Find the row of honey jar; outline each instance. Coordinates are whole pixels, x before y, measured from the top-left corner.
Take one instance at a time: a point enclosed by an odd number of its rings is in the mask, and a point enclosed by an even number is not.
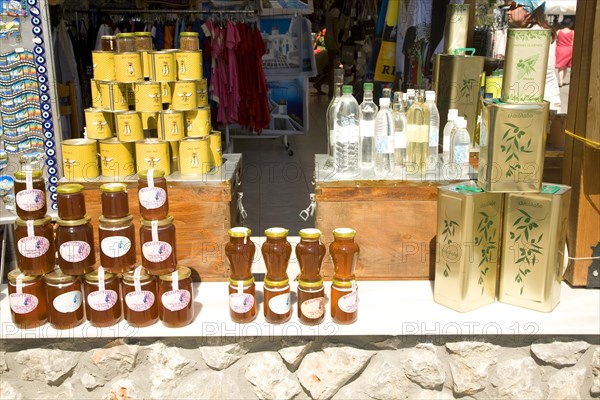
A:
[[[122,142],[133,142],[141,140],[148,136],[155,136],[160,139],[168,141],[180,140],[186,137],[201,137],[208,136],[211,132],[211,115],[209,107],[201,107],[189,111],[165,110],[154,112],[144,112],[128,111],[110,112],[90,108],[85,110],[85,117],[87,138],[101,140],[116,136]]]
[[[202,51],[164,50],[160,51],[137,51],[117,53],[108,51],[92,51],[93,73],[94,79],[98,81],[115,81],[124,83],[139,82],[146,79],[157,82],[168,82],[178,80],[198,80],[203,78],[202,63]]]
[[[223,162],[221,146],[221,132],[214,131],[210,135],[203,137],[191,137],[185,138],[180,141],[165,141],[157,139],[146,139],[135,142],[123,142],[115,138],[99,141],[88,139],[70,139],[62,142],[63,167],[64,176],[70,181],[78,181],[94,179],[100,175],[113,179],[124,179],[130,177],[136,173],[150,168],[161,169],[167,176],[177,171],[186,176],[199,176],[210,172],[216,168],[221,166]]]
[[[154,81],[131,83],[91,80],[91,87],[92,109],[108,111],[123,111],[134,110],[140,112],[158,112],[168,108],[183,111],[189,111],[199,108],[208,106],[207,80],[203,79],[198,80],[158,82]]]
[[[267,271],[264,281],[263,304],[264,317],[267,322],[277,324],[286,322],[291,318],[292,312],[291,292],[287,270],[292,251],[292,245],[287,241],[288,229],[275,227],[265,230],[266,240],[261,247],[261,251]],[[301,239],[295,250],[301,273],[298,278],[297,300],[299,321],[304,324],[315,325],[324,321],[326,297],[321,270],[327,247],[320,241],[321,233],[317,228],[302,229],[299,233]],[[231,320],[240,323],[248,323],[255,319],[257,312],[257,305],[255,285],[251,269],[257,246],[250,240],[251,230],[244,227],[236,227],[228,230],[229,240],[225,248],[230,273],[229,288],[229,305]],[[354,240],[356,232],[349,228],[338,228],[333,231],[334,240],[328,248],[334,267],[334,274],[331,287],[330,306],[332,320],[339,324],[349,324],[356,321],[358,308],[358,295],[355,274],[360,248]]]
[[[124,52],[147,51],[151,51],[153,48],[151,32],[126,32],[115,35],[105,35],[101,36],[101,47],[103,51],[116,52],[124,53]],[[199,34],[196,32],[180,32],[180,50],[191,51],[195,51],[199,50]]]
[[[8,275],[9,299],[12,321],[19,329],[32,329],[48,322],[56,329],[71,329],[83,323],[87,319],[93,327],[106,327],[114,325],[124,318],[129,325],[137,327],[149,326],[160,320],[166,327],[178,327],[188,325],[194,317],[191,271],[185,267],[180,267],[174,272],[156,277],[149,274],[140,267],[119,277],[100,268],[82,276],[65,275],[59,268],[43,276],[25,275],[18,269],[10,271]]]

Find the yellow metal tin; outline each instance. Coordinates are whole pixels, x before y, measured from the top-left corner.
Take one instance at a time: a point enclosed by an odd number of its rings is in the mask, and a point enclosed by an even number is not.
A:
[[[114,123],[112,114],[101,110],[88,108],[89,109],[84,110],[86,124],[87,136],[90,139],[106,139],[111,138],[114,134]]]
[[[151,59],[151,80],[158,82],[166,82],[175,81],[177,75],[175,57],[175,52],[171,51],[155,51],[150,53]]]
[[[206,137],[201,138],[186,138],[181,141],[179,147],[179,170],[182,175],[200,175],[209,172],[211,168],[210,161],[209,139]]]
[[[129,106],[127,98],[127,88],[125,84],[114,82],[102,82],[99,84],[101,96],[102,109],[108,111],[125,111],[129,109]]]
[[[128,52],[124,53],[115,53],[115,63],[116,79],[118,82],[127,83],[142,81],[143,79],[143,73],[140,53],[136,52]]]
[[[183,112],[172,110],[168,110],[159,112],[158,131],[158,137],[163,140],[168,141],[177,141],[183,139],[185,131],[184,128],[184,119]]]
[[[167,176],[171,174],[169,151],[169,146],[168,142],[163,141],[156,139],[147,139],[142,141],[136,142],[135,146],[136,150],[136,158],[137,170],[145,170],[152,168],[163,170]]]
[[[92,58],[93,76],[96,81],[112,81],[116,80],[115,59],[115,53],[106,51],[92,51]]]
[[[191,137],[204,137],[209,135],[211,128],[210,108],[206,107],[202,108],[198,108],[192,111],[185,111],[186,136]]]
[[[118,140],[122,142],[135,142],[144,139],[141,117],[140,114],[134,111],[126,111],[124,112],[115,113],[115,123]]]
[[[61,145],[63,161],[63,169],[64,177],[71,181],[93,179],[97,178],[99,174],[98,160],[97,141],[89,139],[70,139],[62,141]]]
[[[177,68],[177,80],[201,80],[203,75],[202,66],[202,51],[180,51],[175,53],[175,56]]]
[[[155,130],[157,129],[158,119],[158,113],[154,113],[152,112],[148,113],[144,112],[140,112],[140,117],[142,121],[142,126],[143,130]]]
[[[222,148],[221,131],[212,131],[209,136],[210,158],[210,162],[211,166],[217,167],[222,165]]]
[[[100,156],[102,176],[118,179],[124,178],[135,174],[135,168],[133,148],[133,143],[120,142],[117,138],[111,138],[111,139],[100,141]]]
[[[196,93],[196,81],[177,81],[173,83],[171,106],[172,109],[181,111],[194,110],[196,107],[197,102]]]
[[[173,84],[169,82],[161,82],[161,96],[163,104],[170,104],[172,100],[172,88]]]
[[[161,84],[158,82],[146,82],[135,84],[135,109],[139,112],[157,112],[162,111],[162,95]]]
[[[485,93],[491,93],[493,99],[498,99],[501,95],[502,84],[503,80],[503,76],[487,76],[485,83]]]
[[[91,96],[92,104],[92,108],[101,109],[102,107],[102,97],[100,91],[100,82],[97,81],[93,79],[90,79]]]

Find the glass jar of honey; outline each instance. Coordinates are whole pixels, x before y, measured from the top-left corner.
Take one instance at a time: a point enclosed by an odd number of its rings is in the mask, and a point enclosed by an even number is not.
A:
[[[334,242],[330,243],[329,250],[334,266],[334,274],[333,278],[346,281],[352,280],[356,279],[354,273],[356,268],[360,249],[354,240],[356,233],[356,231],[350,228],[338,228],[333,231]]]
[[[287,240],[288,229],[276,227],[265,230],[266,240],[262,245],[261,250],[267,271],[265,280],[269,280],[275,282],[280,282],[288,279],[287,269],[292,250],[292,246]]]
[[[117,274],[120,274],[131,270],[135,267],[136,263],[135,230],[133,223],[133,217],[130,215],[123,218],[115,219],[110,219],[103,216],[99,216],[99,233],[100,255],[100,262],[106,271]]]
[[[170,273],[176,270],[177,266],[176,249],[176,231],[173,222],[173,216],[167,216],[167,218],[159,221],[153,220],[151,221],[141,218],[140,237],[142,257],[142,264],[148,271],[151,275],[161,275]]]
[[[91,325],[97,327],[106,327],[114,325],[120,321],[122,313],[122,308],[120,289],[120,282],[116,275],[105,271],[101,266],[99,269],[85,275],[84,290],[86,302],[85,303],[86,316]]]
[[[199,36],[198,32],[182,32],[180,35],[180,49],[184,51],[199,51]]]
[[[58,252],[58,265],[65,274],[78,276],[93,271],[96,260],[95,255],[95,250],[93,228],[90,222],[91,217],[85,215],[85,218],[78,220],[57,220],[58,226],[56,233],[56,237]]]
[[[344,281],[333,279],[331,289],[331,315],[333,321],[339,324],[351,324],[357,320],[358,300],[358,295],[356,281]]]
[[[133,52],[137,51],[136,50],[136,40],[135,33],[129,32],[125,33],[118,33],[116,36],[116,41],[117,53]]]
[[[83,219],[86,214],[86,210],[84,192],[84,187],[80,184],[63,184],[57,187],[57,195],[58,215],[61,220],[76,220]]]
[[[310,228],[299,230],[299,234],[301,239],[294,250],[300,267],[301,273],[299,280],[306,282],[317,282],[321,280],[321,269],[322,263],[326,254],[326,246],[320,241],[321,233],[318,229]]]
[[[122,291],[124,302],[124,315],[125,319],[131,326],[140,327],[150,326],[158,321],[158,302],[156,301],[157,291],[157,283],[155,277],[147,273],[142,267],[138,267],[134,271],[128,272],[122,275]]]
[[[245,227],[235,227],[228,230],[229,240],[225,247],[225,252],[229,266],[230,278],[234,280],[246,280],[252,277],[251,269],[255,254],[256,248],[255,244],[250,240],[251,230]]]
[[[168,200],[167,183],[164,176],[165,172],[161,170],[150,169],[145,171],[138,171],[138,196],[141,218],[148,220],[161,220],[167,217],[169,209]]]
[[[230,279],[229,290],[229,302],[230,316],[233,321],[237,323],[247,323],[252,321],[256,318],[257,312],[256,295],[254,279],[252,276],[251,278],[244,280],[238,280]]]
[[[311,282],[300,280],[298,282],[298,316],[301,323],[308,325],[316,325],[320,323],[324,320],[325,310],[325,294],[322,280]]]
[[[116,36],[108,35],[102,35],[101,37],[101,41],[102,51],[106,51],[115,52],[116,50]]]
[[[42,175],[42,170],[24,170],[15,172],[14,177],[14,188],[17,214],[20,218],[25,220],[30,219],[34,220],[41,219],[46,215],[47,209],[45,187],[45,181]]]
[[[191,274],[191,270],[186,267],[178,267],[174,272],[159,276],[158,295],[160,300],[159,311],[159,318],[165,326],[174,328],[185,326],[191,323],[194,317],[193,298],[193,292]]]
[[[46,294],[46,298],[48,309],[48,320],[55,329],[69,329],[78,326],[84,319],[84,308],[82,298],[81,278],[63,274],[58,268],[56,270],[44,276]]]
[[[268,279],[265,279],[264,284],[264,315],[267,322],[276,324],[286,322],[290,319],[292,310],[291,305],[290,287],[289,282],[287,279],[283,281],[272,281]]]
[[[9,304],[13,323],[20,329],[28,329],[37,327],[43,325],[47,320],[47,308],[45,290],[41,276],[24,275],[19,269],[14,269],[8,273]]]
[[[16,257],[19,268],[24,274],[31,275],[42,275],[52,271],[55,266],[55,253],[54,230],[52,225],[50,216],[45,217],[37,220],[23,220],[19,218],[16,219],[15,237],[17,252]]]
[[[101,193],[101,199],[102,215],[106,218],[115,219],[127,217],[129,214],[129,208],[127,188],[125,184],[121,183],[108,183],[103,185],[100,187]]]
[[[151,51],[152,49],[152,41],[151,32],[135,32],[136,50],[139,51]]]

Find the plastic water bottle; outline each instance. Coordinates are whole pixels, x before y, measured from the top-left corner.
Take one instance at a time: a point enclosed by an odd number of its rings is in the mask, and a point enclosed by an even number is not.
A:
[[[339,102],[339,100],[341,97],[341,88],[343,84],[343,77],[344,71],[341,69],[334,69],[334,80],[335,88],[334,95],[328,106],[326,113],[327,126],[328,142],[328,155],[333,159],[334,146],[335,142],[334,129],[334,120],[335,108]]]
[[[439,112],[435,103],[436,95],[434,91],[426,91],[426,103],[429,109],[430,116],[428,162],[430,169],[435,169],[439,159],[438,155],[439,151],[439,122],[440,124]]]
[[[395,149],[394,138],[394,124],[393,115],[389,107],[390,103],[390,98],[380,98],[380,109],[376,116],[375,125],[375,173],[378,178],[390,177],[394,169],[394,153]]]
[[[443,131],[443,144],[442,148],[443,150],[443,163],[449,163],[450,161],[451,134],[455,126],[454,120],[458,117],[458,109],[448,109],[448,119]]]
[[[364,83],[363,87],[364,89],[363,101],[360,106],[361,111],[360,130],[361,163],[361,168],[366,169],[371,169],[373,166],[374,142],[375,128],[375,119],[378,111],[378,107],[373,101],[373,83]]]
[[[359,173],[359,152],[360,130],[359,126],[361,117],[361,112],[358,103],[352,94],[352,86],[345,84],[342,88],[342,95],[335,110],[334,123],[335,146],[334,149],[334,162],[338,176],[342,178],[351,178],[356,177]]]
[[[429,126],[430,122],[429,110],[424,100],[423,93],[419,91],[412,106],[408,109],[407,116],[407,166],[414,172],[420,172],[425,175],[428,165]]]
[[[451,162],[460,166],[462,175],[468,175],[469,169],[470,140],[470,136],[467,130],[467,121],[463,118],[455,119],[456,130],[452,138],[451,157]]]
[[[406,107],[407,111],[411,107],[415,100],[416,94],[415,89],[407,89],[406,96],[407,96],[406,103]]]
[[[404,108],[403,97],[402,92],[396,92],[394,98],[393,112],[394,124],[394,138],[395,152],[394,156],[395,166],[398,170],[403,167],[406,161],[406,153],[407,141],[406,137],[407,119]]]

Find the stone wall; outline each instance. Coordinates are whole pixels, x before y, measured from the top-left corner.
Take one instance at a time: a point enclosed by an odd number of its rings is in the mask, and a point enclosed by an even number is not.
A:
[[[600,348],[597,337],[571,338],[518,338],[503,336],[494,338],[471,338],[409,337],[261,338],[197,338],[93,340],[77,339],[48,342],[41,340],[6,340],[0,343],[0,399],[206,399],[210,398],[263,399],[451,399],[455,398],[490,399],[502,398],[551,399],[584,399],[600,397]]]

